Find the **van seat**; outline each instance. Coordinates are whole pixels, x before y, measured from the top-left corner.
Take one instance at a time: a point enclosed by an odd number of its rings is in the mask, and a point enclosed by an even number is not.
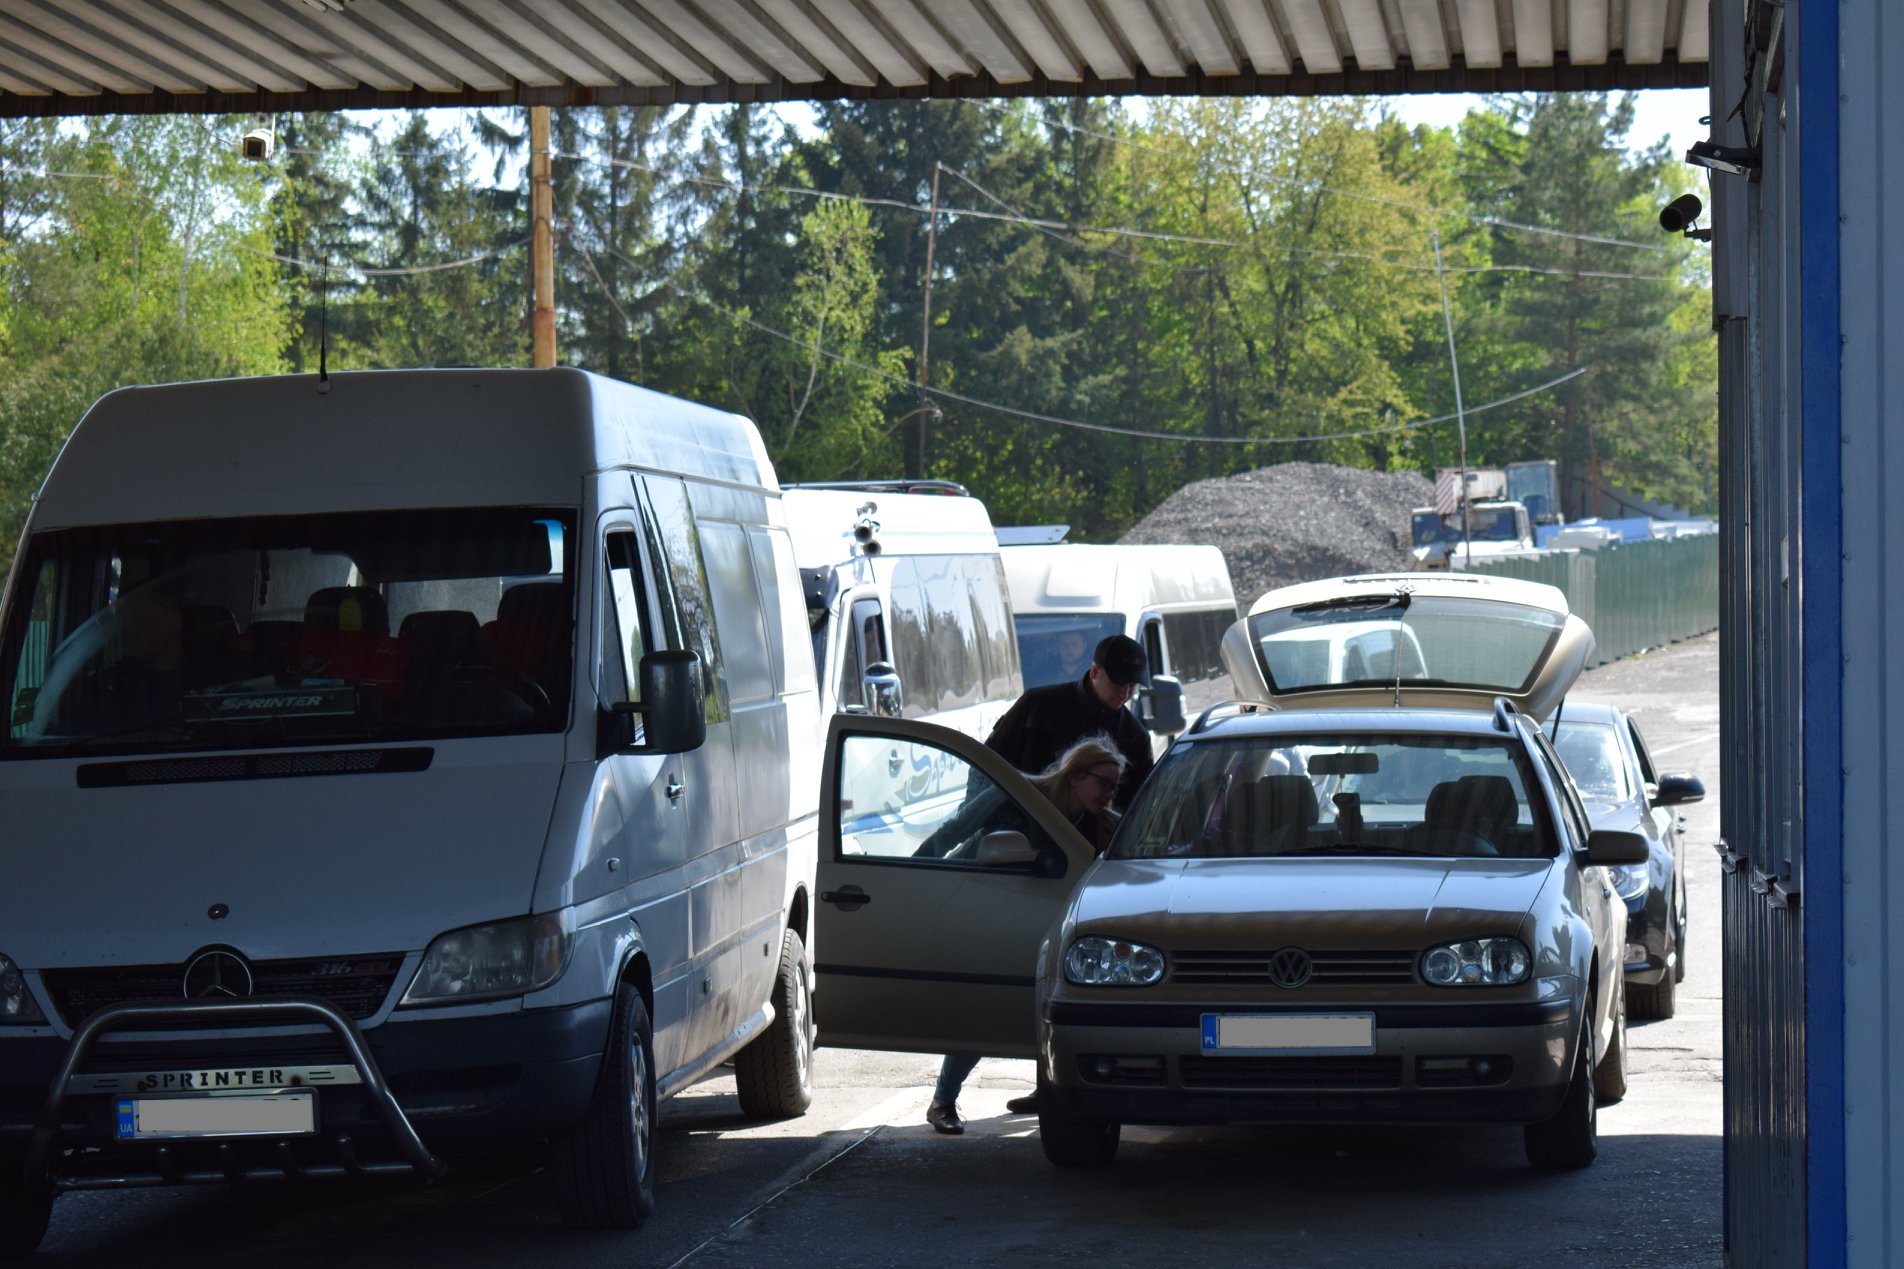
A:
[[[402,678],[400,653],[389,635],[388,611],[382,594],[370,587],[337,586],[320,588],[307,599],[299,647],[303,673],[365,681],[394,681]]]
[[[567,699],[567,668],[573,623],[564,586],[559,580],[519,583],[501,594],[496,618],[480,629],[482,655],[491,664],[532,679],[543,688],[552,703],[560,707]]]
[[[214,605],[185,605],[180,609],[182,649],[190,682],[197,687],[212,687],[227,683],[239,676],[240,642],[236,619],[230,608]]]

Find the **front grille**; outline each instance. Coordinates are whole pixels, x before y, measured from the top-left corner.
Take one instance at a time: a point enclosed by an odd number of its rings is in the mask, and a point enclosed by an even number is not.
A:
[[[1415,983],[1415,952],[1330,950],[1309,952],[1314,968],[1304,987],[1335,987],[1409,985]],[[1270,962],[1279,949],[1231,951],[1177,951],[1170,954],[1172,981],[1182,984],[1215,984],[1278,985],[1270,975]]]
[[[1398,1056],[1372,1055],[1350,1055],[1346,1056],[1188,1057],[1180,1058],[1180,1078],[1184,1088],[1214,1088],[1272,1090],[1400,1089],[1402,1078],[1402,1059]]]
[[[353,1019],[361,1020],[375,1014],[389,994],[404,958],[399,953],[364,956],[251,962],[252,998],[298,996],[327,1000]],[[96,1011],[111,1006],[183,1000],[186,965],[163,965],[96,967],[42,971],[42,979],[64,1021],[75,1028]]]

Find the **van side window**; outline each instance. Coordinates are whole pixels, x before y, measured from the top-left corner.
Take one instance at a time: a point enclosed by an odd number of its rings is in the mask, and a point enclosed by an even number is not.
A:
[[[737,705],[770,699],[775,693],[770,640],[765,625],[751,554],[743,529],[736,524],[702,521],[699,526],[700,542],[724,655],[723,662],[732,704]]]
[[[1170,673],[1170,668],[1164,657],[1163,634],[1161,622],[1154,619],[1145,623],[1142,633],[1142,639],[1149,674]]]
[[[1017,644],[1006,599],[1008,588],[1002,560],[994,556],[971,555],[961,558],[974,617],[983,674],[981,696],[986,701],[1014,700],[1022,689]]]
[[[730,715],[725,672],[716,633],[716,618],[701,552],[700,539],[683,482],[676,479],[642,476],[641,485],[646,497],[643,524],[651,554],[666,576],[656,578],[670,646],[698,653],[702,661],[706,720],[710,724],[726,722]]]
[[[864,679],[868,665],[887,660],[881,606],[876,598],[853,601],[850,621],[846,628],[841,671],[835,696],[844,712],[862,712],[874,710]]]
[[[1163,615],[1163,627],[1170,654],[1170,671],[1182,685],[1185,712],[1192,715],[1232,695],[1232,684],[1222,664],[1220,647],[1223,636],[1236,619],[1235,609],[1227,606],[1219,609],[1168,612]]]
[[[613,699],[639,700],[639,663],[648,646],[642,630],[644,607],[636,543],[633,531],[614,531],[607,536],[605,554],[608,573],[609,611],[605,613],[605,648],[614,650],[605,659],[605,691]]]
[[[17,737],[24,735],[26,727],[32,720],[35,702],[45,681],[53,624],[54,566],[49,560],[41,566],[39,584],[33,588],[31,606],[26,615],[21,654],[18,659],[15,678],[7,698],[11,722],[10,735]]]

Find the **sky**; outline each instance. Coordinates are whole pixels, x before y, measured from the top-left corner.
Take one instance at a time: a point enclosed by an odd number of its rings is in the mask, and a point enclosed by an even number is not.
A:
[[[1674,152],[1682,156],[1691,143],[1708,135],[1708,130],[1698,121],[1709,112],[1709,91],[1702,89],[1647,90],[1637,93],[1635,124],[1628,138],[1630,148],[1644,149],[1663,137],[1671,140]],[[1472,94],[1399,95],[1381,99],[1404,121],[1442,126],[1457,126],[1469,110],[1483,104],[1483,97]]]

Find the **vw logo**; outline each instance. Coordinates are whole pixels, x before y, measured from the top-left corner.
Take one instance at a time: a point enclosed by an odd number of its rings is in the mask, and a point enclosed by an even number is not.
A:
[[[1308,954],[1300,948],[1289,947],[1272,954],[1268,966],[1268,977],[1273,984],[1286,989],[1293,989],[1301,986],[1308,981],[1312,972],[1312,961]]]
[[[235,952],[220,950],[209,950],[196,955],[186,966],[183,978],[183,994],[186,999],[213,1000],[248,997],[254,989],[253,977],[245,960]]]

